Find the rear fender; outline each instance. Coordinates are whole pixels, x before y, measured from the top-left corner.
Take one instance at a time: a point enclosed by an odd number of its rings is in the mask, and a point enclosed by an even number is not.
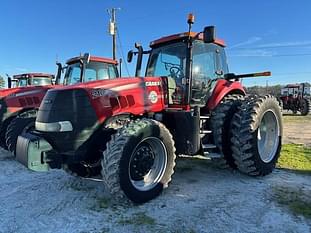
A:
[[[237,94],[246,95],[246,93],[241,83],[237,81],[234,82],[225,80],[226,79],[220,79],[216,84],[216,85],[209,100],[208,101],[207,105],[209,110],[213,110],[221,101],[226,95],[231,94]]]

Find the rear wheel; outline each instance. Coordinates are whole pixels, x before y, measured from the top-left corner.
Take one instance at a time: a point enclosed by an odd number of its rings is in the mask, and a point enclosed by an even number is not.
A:
[[[232,145],[233,157],[238,168],[242,172],[252,176],[265,175],[271,173],[275,166],[281,150],[282,128],[282,120],[281,111],[277,100],[272,96],[268,95],[263,97],[248,97],[239,108],[239,111],[234,116],[231,129],[232,131]]]
[[[310,107],[310,100],[306,99],[307,98],[302,98],[301,101],[301,111],[300,109],[301,115],[305,116],[308,115],[311,110]]]
[[[174,143],[172,136],[163,124],[153,120],[147,119],[141,119],[129,123],[117,132],[107,144],[107,149],[103,152],[102,167],[102,176],[107,188],[114,197],[123,199],[125,197],[136,203],[144,203],[158,196],[171,180],[171,177],[174,171],[175,161],[176,157]]]
[[[225,167],[229,165],[231,167],[236,168],[233,157],[232,158],[231,142],[230,140],[232,135],[229,129],[231,124],[234,113],[236,112],[241,103],[244,98],[244,96],[240,94],[233,94],[226,96],[216,108],[212,114],[211,121],[211,127],[213,132],[214,142],[217,147],[220,151],[223,156],[223,159],[219,159],[218,162],[220,166]]]
[[[20,135],[34,129],[37,112],[36,110],[30,110],[20,114],[13,119],[8,126],[7,129],[5,136],[6,145],[8,150],[15,156],[16,150],[17,139],[19,135]]]

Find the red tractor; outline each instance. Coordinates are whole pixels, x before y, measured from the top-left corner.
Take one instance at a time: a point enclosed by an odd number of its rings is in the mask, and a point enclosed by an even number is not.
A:
[[[24,74],[14,75],[13,78],[12,78],[8,76],[8,88],[14,88],[32,86],[41,86],[52,85],[53,83],[54,75],[50,74],[38,73],[26,73]]]
[[[18,77],[14,76],[16,80],[18,80],[16,88],[12,88],[0,91],[1,100],[0,101],[1,106],[0,111],[0,142],[2,147],[6,148],[14,154],[18,135],[33,129],[37,111],[46,92],[50,89],[61,87],[61,85],[35,86],[29,86],[25,87],[21,85],[24,75]],[[117,68],[117,61],[106,58],[96,57],[85,54],[84,56],[76,57],[67,61],[67,65],[64,67],[59,63],[57,63],[58,69],[56,80],[56,84],[60,82],[61,73],[66,70],[63,82],[64,85],[71,85],[76,83],[93,81],[97,80],[112,79],[119,76]],[[41,81],[37,81],[39,76],[26,76],[31,79],[24,83],[33,84],[39,82],[44,83]]]
[[[298,111],[304,116],[311,112],[311,106],[310,91],[311,89],[310,84],[306,83],[303,83],[299,84],[289,84],[282,88],[281,90],[281,94],[280,101],[282,106],[284,110],[291,110],[295,115]]]
[[[239,79],[243,77],[252,76],[269,75],[269,72],[245,75],[233,75],[228,70],[223,41],[216,39],[213,25],[205,28],[203,33],[195,33],[190,31],[193,20],[189,17],[189,31],[155,40],[150,44],[151,50],[145,52],[140,44],[136,44],[137,52],[129,51],[128,60],[137,55],[136,77],[85,83],[49,90],[40,106],[33,131],[19,136],[16,150],[18,161],[33,171],[46,171],[50,169],[62,168],[80,176],[89,176],[101,175],[108,190],[118,199],[127,198],[136,203],[144,203],[158,196],[168,185],[174,172],[176,155],[185,154],[192,155],[203,154],[210,157],[217,154],[225,159],[229,165],[251,176],[261,176],[271,173],[275,166],[280,153],[282,134],[282,123],[281,112],[277,99],[269,95],[261,97],[253,96],[246,96]],[[140,75],[143,54],[149,54],[145,78]]]

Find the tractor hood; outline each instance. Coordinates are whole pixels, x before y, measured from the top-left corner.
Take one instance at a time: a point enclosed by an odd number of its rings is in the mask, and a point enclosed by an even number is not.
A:
[[[120,78],[112,80],[106,80],[83,83],[73,85],[51,90],[48,91],[43,100],[39,109],[36,121],[36,129],[42,133],[46,134],[46,139],[52,144],[54,148],[61,148],[66,151],[75,150],[81,146],[105,121],[117,115],[123,114],[136,115],[141,115],[145,113],[158,112],[163,110],[165,105],[164,92],[165,94],[163,78],[147,77],[145,78]]]
[[[39,108],[41,102],[44,96],[49,89],[57,87],[58,86],[52,85],[48,86],[34,86],[28,87],[12,88],[0,91],[0,120],[3,121],[12,116],[16,115],[20,110],[25,109]]]
[[[56,109],[64,109],[70,106],[76,106],[77,110],[84,106],[79,104],[79,98],[87,98],[87,100],[94,110],[100,122],[102,122],[109,116],[121,113],[144,114],[142,113],[153,111],[159,111],[163,110],[165,104],[166,78],[156,77],[146,77],[144,78],[120,78],[112,80],[102,80],[85,83],[81,83],[51,90],[49,90],[41,105],[40,110],[49,109],[53,106],[60,106]]]

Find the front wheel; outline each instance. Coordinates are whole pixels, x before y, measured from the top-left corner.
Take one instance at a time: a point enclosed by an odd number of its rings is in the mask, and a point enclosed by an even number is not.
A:
[[[30,110],[20,114],[13,119],[8,126],[7,129],[5,136],[6,145],[8,150],[15,156],[16,150],[17,139],[20,134],[26,133],[34,129],[35,125],[35,121],[37,113],[37,111],[35,110]]]
[[[242,172],[253,176],[266,175],[272,172],[275,167],[277,161],[280,154],[282,135],[282,116],[279,104],[275,97],[269,95],[262,97],[255,96],[247,98],[239,108],[239,111],[234,116],[231,128],[233,137],[231,138],[233,155],[238,169]]]
[[[107,188],[114,197],[119,198],[126,197],[135,203],[144,203],[158,196],[171,180],[172,175],[174,171],[175,161],[176,157],[174,143],[172,136],[163,124],[153,120],[147,119],[139,119],[141,120],[132,121],[113,135],[111,141],[107,143],[107,149],[103,152],[102,167],[102,176]]]

